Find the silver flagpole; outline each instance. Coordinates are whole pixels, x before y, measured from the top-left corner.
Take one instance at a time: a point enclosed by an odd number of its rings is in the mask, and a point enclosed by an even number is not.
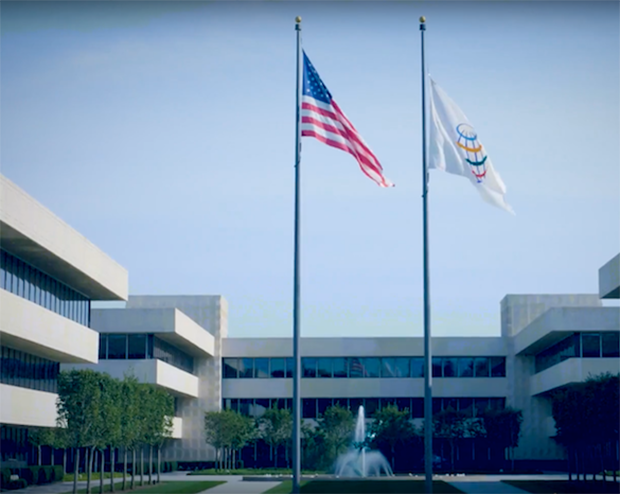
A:
[[[432,411],[432,365],[431,342],[430,298],[429,287],[429,258],[428,235],[428,179],[427,156],[426,115],[426,93],[425,88],[426,84],[425,57],[424,36],[426,28],[424,15],[420,19],[421,45],[422,87],[422,139],[423,187],[423,281],[424,303],[424,377],[425,381],[424,388],[424,443],[425,493],[433,493],[433,487],[432,480],[433,476],[432,449],[433,430]]]
[[[300,306],[299,302],[300,272],[299,242],[300,238],[300,193],[301,127],[301,93],[302,75],[301,71],[302,63],[301,34],[301,17],[297,16],[295,22],[297,45],[296,88],[296,121],[295,166],[295,208],[294,231],[294,291],[293,322],[293,400],[292,407],[293,415],[292,450],[293,472],[293,486],[292,493],[300,493],[301,447],[301,404],[300,393],[301,371],[301,361],[299,348],[300,338]]]

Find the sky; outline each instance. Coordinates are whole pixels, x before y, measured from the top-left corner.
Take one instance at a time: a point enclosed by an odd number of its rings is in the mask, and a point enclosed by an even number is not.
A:
[[[302,45],[330,92],[381,162],[395,188],[381,189],[361,172],[353,156],[304,137],[301,160],[301,336],[421,336],[423,332],[421,69],[419,15],[427,16],[426,60],[429,73],[469,117],[504,183],[516,217],[485,203],[467,179],[434,170],[430,172],[429,219],[431,321],[433,336],[496,336],[500,334],[499,302],[508,293],[598,293],[598,269],[620,251],[620,15],[618,2],[301,2],[1,2],[0,171],[127,269],[130,295],[223,295],[229,303],[229,337],[292,335],[295,117],[295,16],[302,16]]]

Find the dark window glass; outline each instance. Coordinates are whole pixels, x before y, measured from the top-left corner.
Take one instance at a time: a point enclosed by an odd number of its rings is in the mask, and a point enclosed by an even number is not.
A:
[[[322,378],[332,378],[333,358],[317,358],[317,377]],[[321,413],[323,412],[318,412]]]
[[[380,408],[383,409],[388,407],[389,406],[396,406],[396,398],[387,397],[385,398],[381,398],[380,401]]]
[[[540,372],[552,366],[556,365],[569,358],[578,357],[580,356],[579,349],[579,334],[575,332],[575,334],[564,339],[552,346],[539,353],[535,358],[535,372]]]
[[[371,378],[376,378],[380,377],[381,368],[380,363],[380,359],[373,357],[366,357],[362,359],[362,364],[364,368],[364,377]]]
[[[372,418],[379,409],[379,399],[375,398],[365,398],[364,403],[365,418]]]
[[[382,377],[405,378],[409,377],[410,372],[409,369],[409,358],[405,357],[386,357],[381,359],[382,363]]]
[[[443,358],[443,377],[457,377],[458,369],[458,358]]]
[[[224,378],[238,378],[238,358],[223,358],[223,368]]]
[[[606,333],[602,333],[602,357],[620,357],[620,332],[608,332]]]
[[[414,418],[423,418],[424,416],[424,403],[423,398],[412,398],[411,401],[411,417]]]
[[[458,399],[456,398],[443,398],[443,400],[442,405],[444,410],[450,408],[455,411],[458,410]]]
[[[194,373],[194,362],[193,358],[181,350],[167,342],[156,337],[153,337],[153,358],[161,361],[178,368],[179,369],[189,373]]]
[[[292,358],[286,358],[286,377],[288,378],[292,378],[294,373],[294,359]]]
[[[346,378],[348,374],[347,373],[347,362],[345,358],[338,357],[332,359],[333,370],[333,374],[334,378]]]
[[[491,357],[490,361],[491,369],[491,377],[506,377],[506,372],[505,357]]]
[[[239,368],[239,378],[253,378],[254,374],[253,367],[253,358],[242,358],[238,360],[240,365]]]
[[[24,265],[21,261],[17,261],[17,289],[16,294],[22,297],[24,296]]]
[[[459,372],[458,377],[473,377],[473,369],[474,359],[467,357],[462,357],[458,359],[459,363]]]
[[[108,334],[108,359],[126,359],[127,355],[126,356],[127,334]]]
[[[5,259],[5,253],[2,251],[0,251],[0,288],[6,289],[6,284],[5,286],[6,280]]]
[[[488,398],[475,398],[475,404],[476,416],[481,416],[484,412],[489,406],[489,402]]]
[[[100,332],[99,337],[99,359],[106,359],[107,357],[107,335],[105,334],[101,334]]]
[[[128,337],[128,341],[129,359],[146,359],[146,334],[129,334]]]
[[[424,377],[424,358],[420,357],[414,357],[410,359],[410,377],[415,378],[420,378]]]
[[[397,406],[399,410],[405,410],[405,409],[409,410],[410,415],[411,413],[411,399],[409,398],[397,398],[396,403]]]
[[[503,397],[498,397],[496,398],[489,398],[489,407],[490,409],[495,411],[499,411],[505,408],[505,398]]]
[[[315,358],[305,357],[301,359],[302,375],[303,378],[316,378],[317,359]]]
[[[254,378],[267,378],[270,376],[269,367],[269,358],[254,358]]]
[[[282,409],[286,409],[287,405],[286,399],[282,398],[272,400],[272,406],[273,408]]]
[[[438,413],[442,410],[442,398],[432,398],[432,411],[433,415],[437,414]]]
[[[254,410],[253,416],[256,417],[260,417],[264,414],[266,410],[270,408],[270,400],[268,399],[255,399]]]
[[[149,334],[148,336],[147,334],[147,354],[146,359],[150,359],[154,358],[154,336],[153,334]]]
[[[490,377],[490,372],[489,359],[485,357],[477,357],[474,361],[474,368],[475,372],[474,377]]]
[[[333,401],[333,405],[331,406],[338,406],[344,409],[348,409],[348,399],[346,398],[334,398]]]
[[[292,398],[287,398],[286,400],[285,398],[286,405],[286,409],[291,410],[292,410]]]
[[[350,410],[353,414],[355,416],[358,414],[360,406],[363,406],[364,402],[362,398],[349,398],[349,408]]]
[[[250,416],[253,411],[253,404],[254,400],[252,399],[240,399],[239,402],[239,408],[238,412],[242,415],[246,416]]]
[[[272,378],[285,378],[285,358],[271,358],[270,363],[270,370]]]
[[[597,333],[582,333],[582,354],[583,358],[600,358],[600,335]]]
[[[473,404],[473,399],[471,398],[459,398],[458,401],[459,411],[461,411],[465,413],[468,417],[473,417],[474,413]]]
[[[328,408],[332,406],[332,399],[330,398],[321,398],[317,400],[318,410],[318,416],[322,416]]]
[[[316,417],[316,399],[312,398],[303,398],[302,401],[302,418],[315,419]]]
[[[0,383],[42,391],[56,392],[57,388],[57,378],[59,370],[59,364],[27,353],[11,349],[3,346],[1,351],[0,370]]]
[[[361,359],[356,357],[347,358],[349,374],[349,378],[360,378],[364,376],[364,368]]]
[[[35,270],[34,272],[33,281],[33,301],[37,304],[42,306],[41,297],[40,280],[41,274],[40,272]]]
[[[442,377],[442,358],[438,357],[433,357],[432,360],[432,377],[436,377],[438,378]]]
[[[30,276],[31,276],[30,272],[31,270],[29,265],[25,264],[24,265],[24,269],[23,273],[24,279],[24,293],[23,297],[28,300],[31,300],[30,295],[30,289],[31,285]]]

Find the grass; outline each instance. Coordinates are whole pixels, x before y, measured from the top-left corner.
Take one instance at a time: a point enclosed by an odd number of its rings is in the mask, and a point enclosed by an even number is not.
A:
[[[63,478],[63,482],[69,482],[74,480],[74,474],[65,474]],[[100,472],[92,472],[91,475],[91,481],[100,479]],[[87,481],[87,473],[80,473],[78,477],[78,481]],[[115,472],[114,475],[115,478],[122,478],[122,472]],[[105,471],[104,479],[110,479],[110,473]]]
[[[141,494],[195,494],[206,490],[221,484],[225,483],[225,481],[173,481],[169,482],[165,482],[152,486],[145,485],[141,488],[137,482],[134,490],[129,489],[122,491],[122,482],[115,482],[115,492],[123,493],[132,492],[138,492]],[[95,485],[91,484],[91,493],[95,494],[99,493],[99,483]],[[110,492],[110,483],[104,485],[104,492]],[[77,490],[79,494],[86,494],[86,488]],[[64,494],[72,494],[71,490]]]
[[[617,482],[609,481],[604,485],[602,481],[594,482],[545,481],[509,480],[504,480],[503,482],[528,492],[536,494],[596,494],[613,493],[618,494],[619,490]]]
[[[256,469],[248,468],[246,469],[221,470],[209,469],[192,471],[187,475],[240,475],[244,476],[255,475],[292,475],[292,470],[284,468],[274,468]],[[307,475],[318,474],[325,473],[319,471],[303,470],[301,474]]]
[[[425,484],[423,480],[315,480],[311,481],[302,482],[300,492],[304,494],[380,494],[397,494],[401,493],[418,494],[423,494],[425,491]],[[433,481],[433,493],[438,494],[451,494],[462,493],[462,491],[443,481]],[[266,494],[289,494],[292,489],[292,481],[285,481],[264,493]]]

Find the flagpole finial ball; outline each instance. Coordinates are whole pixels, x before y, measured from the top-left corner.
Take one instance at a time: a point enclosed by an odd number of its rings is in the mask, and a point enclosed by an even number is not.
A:
[[[419,20],[420,22],[421,23],[425,23],[426,20],[424,16],[421,16]]]
[[[302,19],[301,16],[297,16],[295,19],[295,21],[297,24],[301,23]]]

